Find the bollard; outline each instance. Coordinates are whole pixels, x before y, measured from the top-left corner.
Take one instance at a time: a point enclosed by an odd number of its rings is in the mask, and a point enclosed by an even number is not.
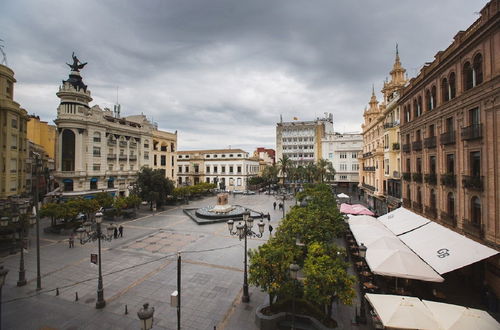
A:
[[[126,304],[125,306],[125,315],[129,314],[128,313],[128,308]]]
[[[56,288],[56,296],[59,296],[59,288]]]
[[[75,292],[75,301],[78,301],[78,292]]]

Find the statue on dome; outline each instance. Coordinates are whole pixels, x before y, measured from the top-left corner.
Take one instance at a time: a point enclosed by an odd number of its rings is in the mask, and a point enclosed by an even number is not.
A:
[[[87,63],[88,62],[82,63],[75,55],[73,51],[72,56],[73,60],[73,64],[70,64],[66,63],[71,69],[72,71],[79,72],[79,70],[83,68]]]

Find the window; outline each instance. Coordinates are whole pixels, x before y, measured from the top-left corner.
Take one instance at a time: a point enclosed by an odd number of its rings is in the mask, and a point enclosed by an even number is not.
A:
[[[340,164],[340,170],[343,171],[347,170],[347,164]]]
[[[237,173],[241,173],[242,169],[241,166],[237,166]]]
[[[175,147],[174,143],[171,143],[171,152],[175,152]]]
[[[241,186],[242,184],[242,179],[241,178],[237,178],[237,186]]]
[[[469,124],[472,125],[479,125],[480,123],[480,115],[479,108],[475,108],[471,110],[469,110]]]
[[[436,173],[436,156],[429,156],[429,173],[434,174]]]
[[[178,166],[178,173],[182,173],[182,166]]]
[[[160,158],[160,165],[162,166],[166,166],[166,155],[161,155]]]
[[[421,173],[422,171],[422,163],[421,158],[417,158],[416,161],[416,173]]]
[[[329,157],[327,158],[332,159],[333,159],[333,153],[329,153]]]
[[[417,202],[418,204],[422,204],[422,202],[421,189],[419,185],[417,188]]]
[[[229,166],[229,173],[233,173],[233,166]]]
[[[171,155],[171,165],[173,168],[174,164],[174,157],[175,156]],[[173,169],[172,170],[173,172]]]
[[[145,160],[149,160],[149,152],[145,151],[144,154],[144,158]]]
[[[481,164],[480,153],[479,151],[475,151],[470,153],[470,175],[474,177],[480,177],[481,173]]]
[[[407,199],[411,201],[411,188],[409,184],[406,186],[407,198]]]
[[[433,189],[431,189],[429,199],[429,204],[430,208],[435,209],[436,207],[436,197],[435,190]]]
[[[93,171],[100,171],[100,164],[93,164]]]
[[[11,123],[12,128],[13,128],[17,129],[18,125],[17,119],[13,119],[12,118]]]
[[[17,159],[11,159],[10,164],[10,172],[12,173],[16,173],[17,171]]]
[[[14,150],[18,148],[18,146],[17,135],[13,135],[15,134],[11,135],[11,149],[15,149]]]
[[[441,86],[441,98],[443,103],[449,101],[450,99],[450,86],[448,82],[448,80],[446,77],[442,79]]]
[[[93,141],[95,143],[100,143],[101,141],[101,134],[98,132],[94,132]]]
[[[437,105],[436,88],[437,87],[433,85],[431,88],[431,110],[435,108]]]
[[[153,164],[155,166],[157,166],[157,155],[154,155],[154,157],[153,161],[154,159]]]
[[[346,159],[347,157],[347,153],[345,152],[341,152],[340,155],[341,160],[342,159]]]
[[[340,175],[340,179],[342,180],[346,180],[347,179],[347,175]]]
[[[148,140],[144,140],[144,147],[145,149],[149,149],[149,141]]]
[[[433,124],[429,125],[428,133],[428,137],[434,137],[435,135],[435,126],[436,125]]]
[[[410,158],[407,158],[406,161],[406,170],[407,172],[411,172],[411,163]]]
[[[426,105],[426,110],[428,111],[432,110],[432,100],[431,93],[428,88],[425,93]]]
[[[358,155],[358,153],[357,152],[353,152],[352,154],[352,158],[355,159],[357,159]]]
[[[481,205],[479,197],[475,196],[471,198],[471,223],[477,225],[481,225]]]
[[[218,173],[218,167],[216,164],[213,168],[213,173]]]
[[[483,81],[482,59],[482,54],[478,54],[474,57],[473,64],[473,85],[474,87],[482,83]]]
[[[226,167],[225,166],[221,166],[221,173],[225,173]]]
[[[359,169],[359,164],[352,164],[352,170],[354,171],[358,171]]]
[[[108,169],[109,171],[113,171],[113,169],[114,165],[112,164],[108,164]]]
[[[452,174],[452,176],[455,172],[454,171],[455,166],[454,165],[454,154],[447,154],[446,157],[446,169],[447,173]]]
[[[185,166],[185,173],[188,173],[189,171],[189,166]]]
[[[93,149],[93,156],[96,157],[100,157],[101,155],[101,148],[99,147],[94,146]]]
[[[450,117],[446,119],[446,132],[452,134],[454,132],[454,128],[453,117]]]
[[[466,62],[463,67],[463,80],[464,90],[467,90],[472,88],[473,86],[474,88],[474,77],[472,67],[470,63],[471,62]]]
[[[206,166],[206,173],[210,173],[210,167],[208,166]]]

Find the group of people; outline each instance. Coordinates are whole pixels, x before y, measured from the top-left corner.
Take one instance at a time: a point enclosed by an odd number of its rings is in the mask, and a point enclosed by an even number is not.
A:
[[[116,226],[114,229],[113,237],[115,239],[119,237],[123,237],[123,226],[121,225],[117,228]],[[68,241],[69,241],[69,248],[74,248],[75,233],[72,233],[71,234]]]
[[[277,204],[276,202],[277,201],[273,202],[273,209],[276,210],[276,206],[278,205],[278,208],[280,210],[284,209],[283,208],[283,203],[279,202],[281,203]]]

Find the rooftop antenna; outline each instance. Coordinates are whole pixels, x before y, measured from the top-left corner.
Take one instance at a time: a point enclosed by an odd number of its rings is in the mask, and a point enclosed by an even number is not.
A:
[[[121,107],[118,101],[118,88],[119,88],[117,85],[116,92],[116,104],[114,106],[114,114],[116,118],[120,118],[120,113]]]
[[[0,52],[2,55],[2,61],[0,63],[6,65],[4,66],[8,66],[7,60],[7,56],[3,49],[4,47],[3,42],[5,41],[1,39],[0,40]]]

